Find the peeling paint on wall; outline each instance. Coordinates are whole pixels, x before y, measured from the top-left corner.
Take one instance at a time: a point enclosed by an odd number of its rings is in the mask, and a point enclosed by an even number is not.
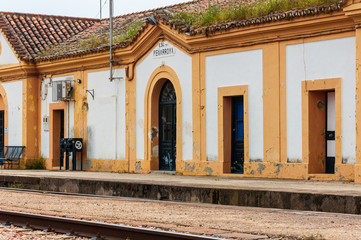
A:
[[[349,158],[342,158],[342,163],[345,164],[349,163],[353,163],[352,160],[351,162]]]
[[[136,166],[136,170],[142,170],[141,163],[142,162],[137,162]]]
[[[213,173],[213,172],[212,168],[208,167],[207,168],[206,167],[204,171],[208,173],[209,176],[210,174],[210,177]]]
[[[200,146],[199,142],[194,142],[193,147],[194,147],[194,151],[197,157],[199,158],[200,156]]]
[[[248,161],[253,162],[263,162],[262,159],[251,159]]]
[[[345,180],[345,178],[342,174],[341,176],[341,172],[339,176],[339,181],[341,181]]]
[[[195,164],[191,165],[186,162],[185,163],[185,167],[184,171],[189,171],[193,172],[195,168]]]
[[[207,155],[207,161],[218,161],[218,156],[216,155]]]
[[[152,140],[156,137],[158,137],[159,130],[158,130],[157,126],[153,126],[150,133],[149,132],[149,137],[151,141],[152,142],[154,141]]]
[[[258,168],[257,170],[261,175],[262,173],[262,171],[267,167],[263,164],[258,164]]]
[[[280,168],[283,168],[284,166],[284,164],[280,164],[274,163],[274,166],[278,168],[273,172],[278,175],[280,172]]]
[[[295,159],[291,158],[287,158],[287,162],[290,163],[302,163],[302,159],[293,158]]]
[[[93,165],[92,161],[88,160],[86,162],[86,168],[88,169],[93,167]]]
[[[152,158],[158,158],[159,156],[159,146],[157,145],[153,147],[152,150]]]

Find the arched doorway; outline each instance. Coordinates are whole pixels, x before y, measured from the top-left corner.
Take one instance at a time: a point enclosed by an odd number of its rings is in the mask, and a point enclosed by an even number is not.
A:
[[[164,84],[161,90],[159,100],[159,170],[168,171],[176,171],[176,118],[177,114],[176,103],[176,95],[174,87],[172,83],[168,79]]]

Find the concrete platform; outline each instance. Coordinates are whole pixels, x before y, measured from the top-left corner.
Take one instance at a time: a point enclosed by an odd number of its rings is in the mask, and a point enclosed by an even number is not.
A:
[[[231,205],[288,209],[345,213],[361,214],[361,184],[346,182],[324,182],[291,180],[257,179],[205,176],[185,176],[161,174],[129,174],[94,172],[56,171],[0,170],[0,187],[9,187],[73,193],[93,194],[162,200]]]

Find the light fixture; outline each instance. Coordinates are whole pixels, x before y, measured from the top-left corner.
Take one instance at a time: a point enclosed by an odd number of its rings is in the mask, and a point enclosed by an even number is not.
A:
[[[152,25],[157,25],[157,21],[153,16],[149,16],[146,20],[148,20],[146,21]]]
[[[81,84],[82,80],[81,82],[81,79],[77,79],[77,83],[80,84]]]

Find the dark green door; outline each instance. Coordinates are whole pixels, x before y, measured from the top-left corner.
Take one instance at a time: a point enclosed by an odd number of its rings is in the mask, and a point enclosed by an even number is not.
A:
[[[240,173],[240,174],[244,173],[244,108],[243,97],[233,97],[232,100],[232,143],[231,150],[232,148],[231,159],[231,173]]]
[[[159,170],[168,171],[176,171],[176,96],[174,88],[171,82],[168,79],[163,86],[160,94],[159,105]]]

